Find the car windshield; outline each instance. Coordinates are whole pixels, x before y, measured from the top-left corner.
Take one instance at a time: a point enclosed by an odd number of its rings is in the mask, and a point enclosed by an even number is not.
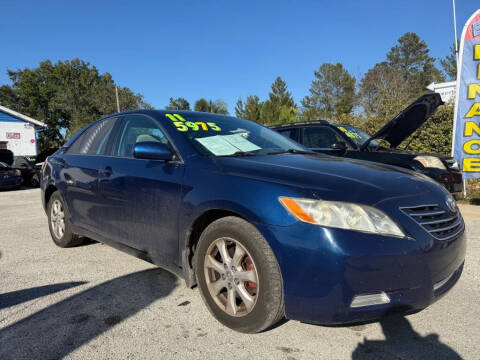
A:
[[[361,147],[371,136],[360,130],[350,125],[334,124],[334,126],[338,128],[341,131],[352,141],[359,147]],[[374,140],[372,140],[369,145],[373,147],[377,147],[380,145]]]
[[[172,121],[181,135],[187,139],[199,153],[204,155],[227,156],[268,155],[279,153],[312,152],[299,144],[270,129],[253,122],[232,117],[213,115],[198,113],[186,113],[178,114],[173,112],[165,115],[168,119]]]

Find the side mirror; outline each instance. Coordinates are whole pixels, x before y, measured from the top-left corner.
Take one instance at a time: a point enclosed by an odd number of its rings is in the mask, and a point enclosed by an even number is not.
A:
[[[342,155],[346,153],[347,151],[347,146],[345,142],[338,142],[331,145],[331,149],[335,150],[342,154]]]
[[[136,158],[143,159],[170,161],[173,157],[173,154],[169,148],[164,144],[157,142],[152,142],[148,141],[146,142],[140,142],[135,144],[133,150],[133,156]]]

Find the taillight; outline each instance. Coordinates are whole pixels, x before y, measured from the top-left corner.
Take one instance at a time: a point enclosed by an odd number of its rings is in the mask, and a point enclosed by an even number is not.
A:
[[[47,161],[47,159],[43,162],[42,167],[40,172],[42,175],[46,167]]]

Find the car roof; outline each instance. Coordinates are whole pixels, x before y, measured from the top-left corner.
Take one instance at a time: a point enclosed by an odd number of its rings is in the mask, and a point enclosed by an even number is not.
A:
[[[131,110],[113,114],[106,116],[101,119],[104,119],[110,117],[116,117],[131,114],[144,114],[153,116],[157,115],[163,115],[171,113],[182,114],[189,115],[187,114],[199,116],[204,115],[223,117],[232,117],[231,115],[217,114],[216,113],[202,112],[183,110],[170,110],[148,109],[138,109],[136,110]]]
[[[328,122],[328,121],[318,119],[320,120],[304,121],[294,122],[275,125],[272,125],[268,127],[272,129],[277,129],[291,127],[302,127],[312,125],[333,125]]]

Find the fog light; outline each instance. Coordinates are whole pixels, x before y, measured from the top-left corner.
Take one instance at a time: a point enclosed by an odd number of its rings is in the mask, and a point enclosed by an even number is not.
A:
[[[350,306],[352,308],[362,307],[367,306],[385,304],[390,303],[390,299],[388,295],[384,292],[379,292],[381,293],[356,295],[353,299]]]

